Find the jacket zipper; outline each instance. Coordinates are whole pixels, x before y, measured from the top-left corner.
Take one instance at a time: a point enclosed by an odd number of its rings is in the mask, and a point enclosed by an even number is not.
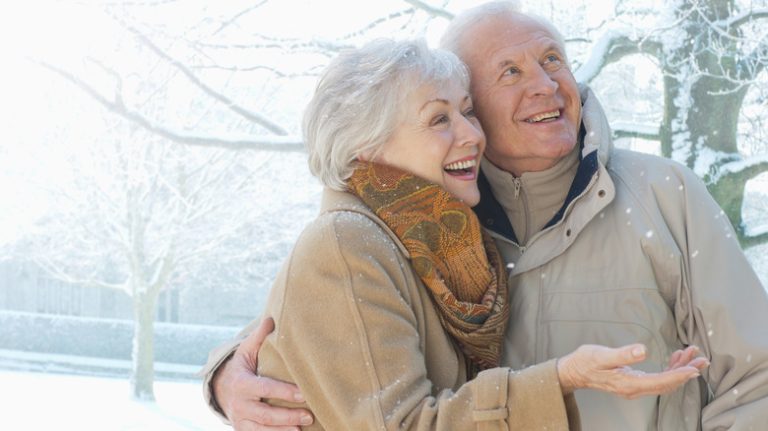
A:
[[[527,195],[525,191],[522,187],[522,180],[517,177],[513,178],[514,192],[514,196],[516,200],[519,199],[521,200],[523,217],[524,219],[524,227],[523,238],[527,239],[531,230],[530,221],[529,207],[527,199]],[[525,251],[526,247],[521,245],[518,245],[522,254]]]
[[[519,178],[515,177],[513,178],[514,192],[514,198],[517,199],[519,197],[522,185],[522,181]]]

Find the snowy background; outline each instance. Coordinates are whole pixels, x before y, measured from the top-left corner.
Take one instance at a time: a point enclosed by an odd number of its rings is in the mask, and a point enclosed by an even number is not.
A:
[[[322,67],[342,49],[382,36],[424,36],[434,47],[447,22],[445,17],[477,2],[468,0],[442,1],[391,0],[372,2],[289,0],[235,0],[37,1],[0,6],[0,49],[4,65],[0,81],[0,343],[0,430],[228,430],[206,409],[195,374],[209,350],[259,314],[274,275],[299,232],[316,211],[321,187],[309,174],[300,143],[300,117]],[[616,145],[660,155],[664,149],[654,137],[664,116],[663,80],[677,77],[655,56],[631,55],[619,62],[603,65],[611,43],[659,41],[668,54],[692,41],[681,35],[675,1],[588,1],[523,1],[528,9],[550,18],[564,32],[577,77],[589,81],[607,107],[612,126],[624,136]],[[768,78],[762,60],[751,74],[722,93],[743,91],[736,132],[737,148],[710,148],[704,137],[687,147],[693,132],[679,129],[670,156],[689,165],[709,181],[768,162]],[[768,176],[764,173],[746,180],[740,213],[744,232],[755,237],[768,233]],[[748,51],[766,42],[767,1],[735,1],[742,32],[731,48]],[[143,349],[154,342],[154,401],[137,401],[128,380],[134,351]],[[764,285],[768,285],[768,242],[745,249]],[[148,310],[153,320],[152,339],[133,340],[135,310]],[[681,96],[674,101],[693,118],[692,99]],[[738,62],[718,43],[711,53]],[[693,66],[679,67],[681,72],[703,75]],[[754,24],[745,18],[751,10],[758,16]],[[726,19],[708,24],[725,26]],[[686,77],[681,88],[691,90]]]

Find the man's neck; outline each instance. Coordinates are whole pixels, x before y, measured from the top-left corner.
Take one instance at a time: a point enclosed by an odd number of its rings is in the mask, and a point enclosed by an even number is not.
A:
[[[534,172],[525,172],[518,177],[512,173],[499,168],[489,160],[484,160],[482,168],[494,195],[508,217],[520,244],[524,245],[547,224],[562,205],[578,168],[580,150],[578,146],[548,169]]]

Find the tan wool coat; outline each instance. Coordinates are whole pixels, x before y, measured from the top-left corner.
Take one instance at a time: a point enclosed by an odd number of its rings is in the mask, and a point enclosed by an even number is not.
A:
[[[440,324],[436,310],[427,290],[409,264],[408,253],[396,236],[359,199],[348,193],[325,190],[320,215],[302,234],[274,283],[265,313],[275,319],[276,329],[267,339],[259,354],[259,374],[297,383],[317,421],[310,430],[526,430],[541,429],[556,430],[579,429],[578,414],[572,395],[562,396],[554,360],[516,371],[506,368],[487,369],[467,383],[465,359]],[[238,344],[235,340],[213,352],[206,370],[206,394],[210,402],[210,383],[212,372]],[[243,336],[252,330],[254,323],[243,330]]]

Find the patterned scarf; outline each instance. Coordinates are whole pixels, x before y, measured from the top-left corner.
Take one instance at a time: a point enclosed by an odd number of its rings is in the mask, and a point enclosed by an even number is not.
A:
[[[471,360],[470,377],[480,370],[498,366],[504,334],[509,315],[505,268],[493,241],[481,228],[476,216],[468,206],[437,185],[392,167],[369,162],[359,164],[348,182],[349,189],[377,214],[402,242],[411,255],[411,264],[429,291],[438,309],[442,326],[458,343],[464,353]]]

